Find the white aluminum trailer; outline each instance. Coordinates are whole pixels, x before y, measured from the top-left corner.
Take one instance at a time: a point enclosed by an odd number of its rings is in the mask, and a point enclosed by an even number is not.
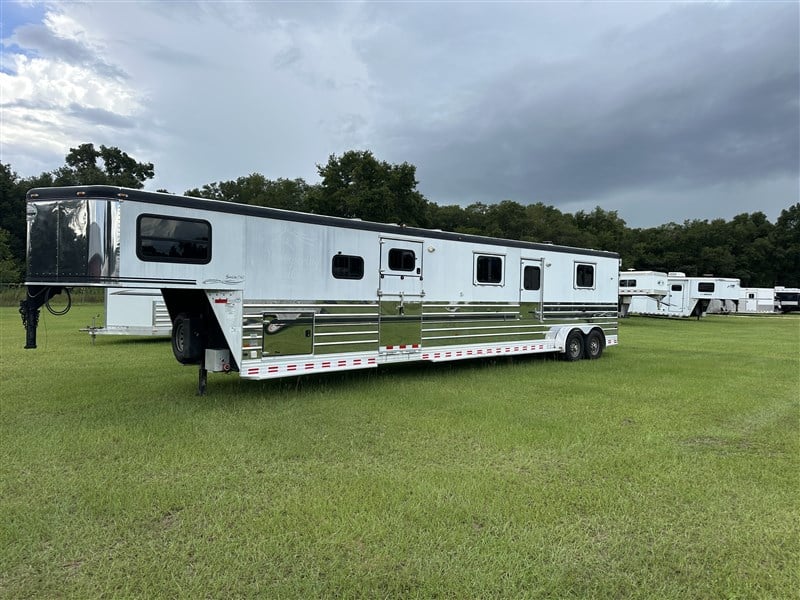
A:
[[[651,298],[659,305],[669,291],[667,279],[667,273],[656,271],[643,271],[629,270],[620,273],[619,288],[619,308],[620,316],[625,317],[628,313],[633,297],[640,296]]]
[[[739,313],[753,314],[762,313],[775,313],[775,288],[741,288],[737,311]]]
[[[800,288],[789,288],[782,286],[776,286],[775,291],[774,304],[776,312],[787,313],[800,310]]]
[[[104,303],[104,323],[101,327],[94,323],[83,330],[88,332],[94,338],[99,335],[141,336],[156,337],[167,337],[171,335],[172,321],[159,289],[150,289],[106,288]]]
[[[26,329],[26,348],[35,348],[39,308],[54,295],[74,285],[160,290],[172,321],[172,348],[179,363],[200,365],[199,392],[205,391],[207,372],[237,371],[243,379],[263,379],[363,368],[408,361],[439,361],[552,352],[571,360],[599,358],[605,347],[618,344],[617,306],[619,257],[617,253],[500,239],[332,217],[107,186],[38,188],[28,192],[28,296],[20,309]]]
[[[679,317],[694,317],[699,318],[707,312],[708,308],[713,300],[738,302],[740,294],[740,284],[738,279],[730,278],[722,278],[706,276],[702,277],[687,277],[684,273],[676,272],[670,272],[667,277],[668,293],[659,301],[653,298],[645,296],[636,296],[632,298],[628,313],[631,314],[654,316]]]

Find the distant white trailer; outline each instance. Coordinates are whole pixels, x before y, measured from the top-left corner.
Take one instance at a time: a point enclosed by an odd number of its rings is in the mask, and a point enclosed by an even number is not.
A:
[[[656,271],[643,271],[629,270],[619,273],[619,308],[620,316],[625,317],[628,313],[632,299],[637,296],[652,298],[658,305],[669,292],[668,277],[667,273]]]
[[[104,306],[105,318],[104,325],[98,326],[94,323],[85,329],[93,338],[98,335],[147,336],[154,337],[169,337],[172,329],[172,322],[167,308],[160,291],[156,289],[144,289],[106,288]]]
[[[775,312],[775,288],[741,288],[741,293],[737,309],[737,313],[747,313],[751,314],[758,313],[771,313]]]
[[[774,304],[776,312],[786,313],[800,310],[800,288],[789,288],[781,286],[776,286],[775,291]]]
[[[699,319],[702,315],[706,314],[712,301],[716,300],[721,302],[738,301],[740,296],[740,279],[711,277],[687,277],[684,273],[676,272],[670,272],[667,279],[669,289],[667,295],[660,301],[647,296],[633,296],[628,313],[652,316],[681,317],[695,317]]]

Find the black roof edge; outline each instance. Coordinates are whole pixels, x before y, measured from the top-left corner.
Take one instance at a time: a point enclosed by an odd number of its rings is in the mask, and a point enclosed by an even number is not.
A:
[[[85,198],[104,198],[144,202],[161,205],[176,206],[223,213],[339,227],[390,234],[469,242],[479,244],[532,249],[554,252],[571,253],[612,258],[619,258],[619,254],[615,252],[484,236],[367,221],[308,213],[215,200],[175,194],[104,185],[81,186],[40,187],[28,190],[27,201],[62,199],[76,197]]]

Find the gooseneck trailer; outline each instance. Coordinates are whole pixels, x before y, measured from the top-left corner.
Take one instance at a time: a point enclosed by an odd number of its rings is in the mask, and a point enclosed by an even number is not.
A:
[[[733,307],[731,312],[735,312],[735,307],[740,297],[740,283],[739,279],[708,276],[698,277],[687,277],[683,272],[668,272],[667,277],[667,294],[659,298],[641,295],[632,297],[627,314],[674,317],[695,317],[698,319],[706,313],[713,301],[730,302]]]
[[[408,361],[439,361],[552,352],[571,360],[599,358],[606,347],[618,344],[618,253],[509,240],[325,216],[108,186],[33,188],[27,196],[27,296],[20,309],[26,329],[26,348],[35,348],[39,309],[53,296],[74,286],[100,286],[132,290],[159,289],[172,324],[172,350],[179,363],[199,365],[199,392],[205,391],[208,372],[236,371],[245,379],[263,379],[363,368]]]

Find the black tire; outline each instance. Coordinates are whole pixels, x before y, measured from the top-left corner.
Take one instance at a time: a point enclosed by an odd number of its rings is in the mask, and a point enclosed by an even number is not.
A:
[[[565,361],[571,362],[579,360],[584,357],[584,338],[582,333],[578,330],[573,330],[567,337],[565,345],[565,350],[562,356]]]
[[[587,359],[593,360],[601,357],[605,346],[605,342],[604,335],[600,332],[596,330],[592,330],[586,338],[585,347],[585,354]]]
[[[181,364],[199,364],[203,350],[198,317],[193,318],[185,313],[181,313],[174,319],[172,330],[172,349],[175,357]]]

